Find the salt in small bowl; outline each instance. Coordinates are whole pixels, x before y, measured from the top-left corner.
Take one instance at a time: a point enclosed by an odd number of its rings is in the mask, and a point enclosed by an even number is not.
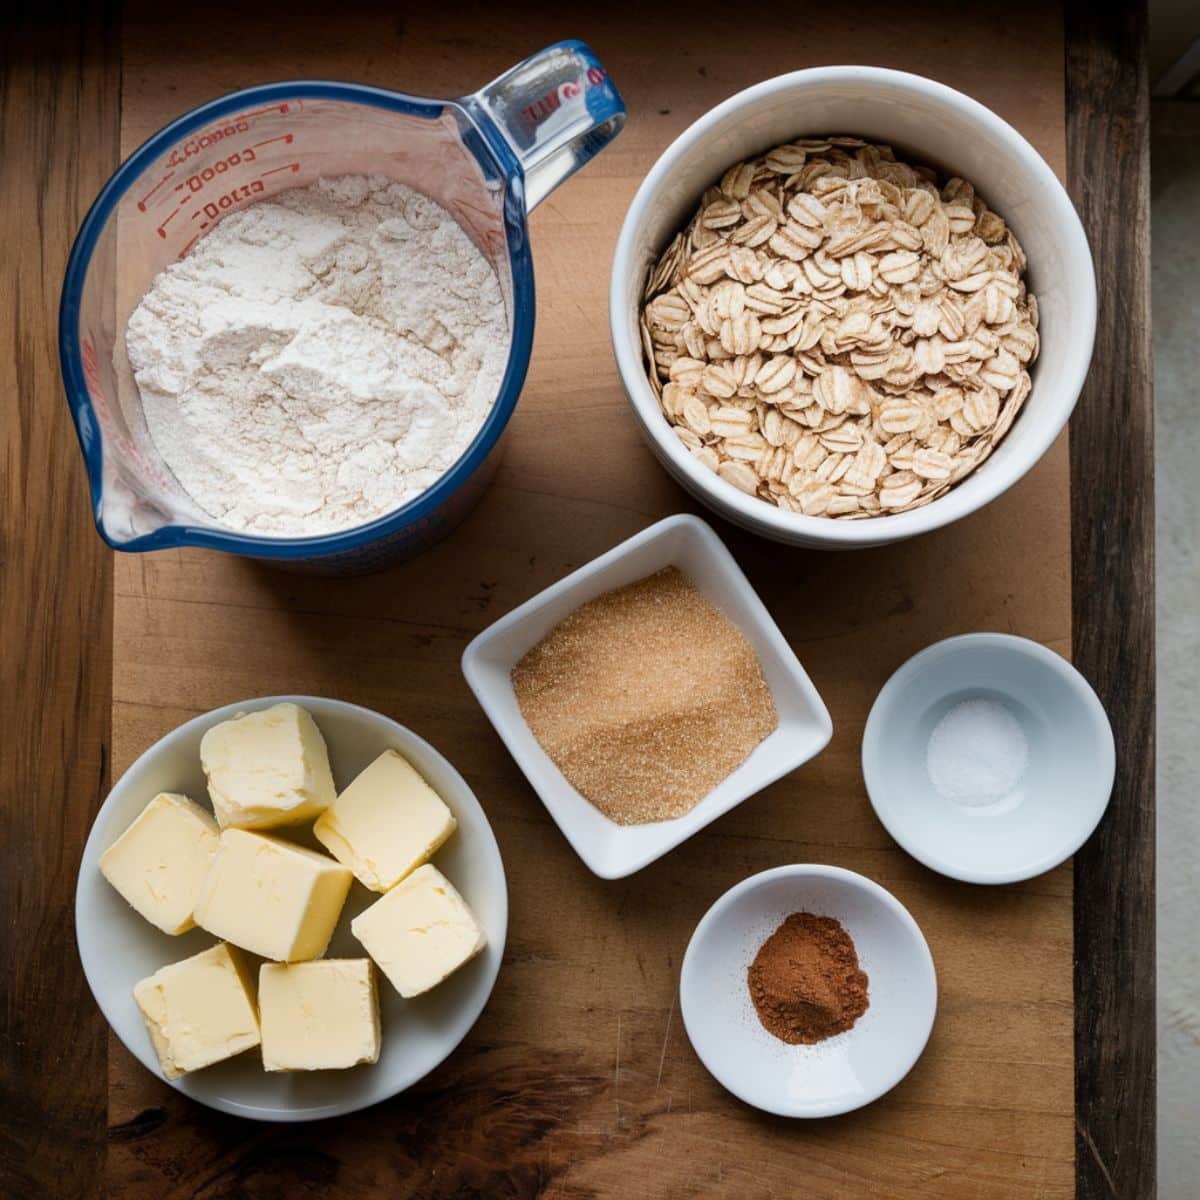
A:
[[[890,834],[909,854],[937,872],[967,882],[999,885],[1043,874],[1072,855],[1094,831],[1107,806],[1114,781],[1115,753],[1112,729],[1098,697],[1077,670],[1053,651],[1026,639],[994,632],[948,638],[921,651],[896,671],[882,689],[868,717],[861,748],[864,779],[873,808]],[[943,795],[935,786],[926,763],[930,738],[942,719],[967,700],[986,700],[1001,705],[1019,724],[1028,754],[1023,773],[1009,793],[991,803],[969,805]]]

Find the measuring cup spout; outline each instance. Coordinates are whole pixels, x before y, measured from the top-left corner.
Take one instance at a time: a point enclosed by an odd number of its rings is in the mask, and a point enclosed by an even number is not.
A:
[[[461,102],[500,153],[515,158],[524,181],[525,211],[532,211],[551,191],[603,149],[620,131],[626,120],[625,104],[592,50],[579,40],[557,42],[527,59]]]

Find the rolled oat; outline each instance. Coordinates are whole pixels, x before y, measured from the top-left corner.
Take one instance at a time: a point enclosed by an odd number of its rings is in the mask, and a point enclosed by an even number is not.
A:
[[[1025,255],[1011,230],[961,177],[941,181],[931,168],[898,161],[890,147],[849,137],[796,140],[731,168],[706,192],[688,226],[674,238],[652,270],[642,299],[641,328],[649,378],[666,418],[690,453],[735,487],[790,511],[850,520],[901,512],[932,502],[979,467],[1011,426],[1030,390],[1029,368],[1038,353],[1038,305],[1025,286]]]

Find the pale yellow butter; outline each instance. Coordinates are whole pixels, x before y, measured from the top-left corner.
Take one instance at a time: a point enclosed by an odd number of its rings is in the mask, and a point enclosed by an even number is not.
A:
[[[142,917],[169,935],[183,934],[194,927],[193,911],[212,856],[217,847],[219,831],[212,815],[184,795],[164,793],[155,796],[126,830],[100,857],[99,867],[104,877]]]
[[[208,729],[200,743],[201,760],[217,820],[221,827],[265,829],[312,820],[333,802],[335,793],[326,744],[312,716],[299,705],[284,702],[263,710],[243,714]]]
[[[272,836],[238,829],[225,829],[222,834],[195,908],[195,923],[216,936],[263,957],[281,961],[298,961],[320,957],[328,946],[353,878],[350,871],[326,856]]]
[[[377,1062],[380,1049],[380,1020],[374,970],[370,959],[325,959],[292,964],[265,963],[260,967],[259,998],[263,1061],[266,1071],[295,1071],[349,1068],[359,1064]]]
[[[231,1057],[260,1044],[260,1029],[253,996],[253,983],[238,952],[225,944],[218,944],[192,957],[164,967],[136,985],[133,994],[145,1022],[165,1076],[172,1079]]]
[[[420,867],[355,918],[350,929],[400,994],[405,997],[416,996],[436,986],[480,951],[486,943],[484,933],[459,893],[434,866],[427,864]]]
[[[455,830],[458,824],[446,804],[402,755],[389,749],[363,770],[314,824],[314,833],[318,840],[369,889],[384,893],[430,858]]]

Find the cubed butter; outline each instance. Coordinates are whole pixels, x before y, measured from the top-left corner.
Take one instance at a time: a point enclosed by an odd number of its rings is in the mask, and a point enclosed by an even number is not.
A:
[[[388,749],[355,778],[316,822],[313,832],[319,841],[369,889],[384,893],[428,860],[456,829],[457,821],[445,803],[401,754]]]
[[[328,946],[353,878],[351,872],[327,856],[272,836],[236,829],[223,830],[196,905],[195,922],[202,928],[224,940],[266,958],[290,962],[320,957]]]
[[[169,935],[183,934],[194,927],[193,912],[205,877],[218,843],[218,827],[211,814],[182,794],[163,793],[155,796],[126,830],[100,857],[99,864],[103,876],[142,917]]]
[[[259,996],[263,1062],[266,1071],[296,1071],[346,1068],[377,1061],[380,1049],[380,1020],[374,970],[370,959],[324,959],[292,964],[266,963],[260,967]]]
[[[405,997],[414,997],[436,986],[480,951],[487,942],[482,930],[455,887],[433,866],[426,863],[358,915],[351,923],[351,930],[398,992]]]
[[[145,1022],[165,1076],[172,1079],[231,1057],[260,1044],[260,1029],[254,1001],[252,980],[238,951],[220,943],[192,957],[164,967],[135,986],[133,995]]]
[[[221,827],[264,829],[312,821],[334,801],[335,793],[326,744],[311,714],[294,703],[279,703],[267,709],[243,714],[208,729],[200,743],[201,760],[217,820]]]

